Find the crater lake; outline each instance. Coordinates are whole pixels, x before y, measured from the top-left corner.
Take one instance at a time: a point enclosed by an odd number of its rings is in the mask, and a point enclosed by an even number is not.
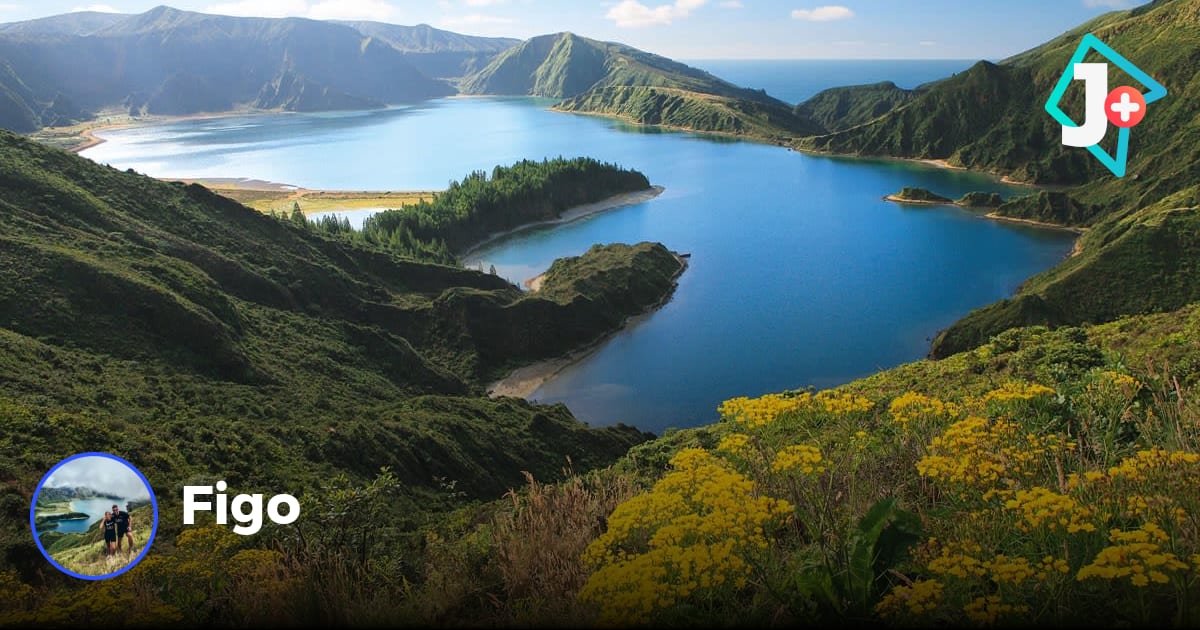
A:
[[[464,264],[490,267],[517,284],[544,271],[555,258],[581,254],[594,243],[656,241],[692,257],[671,302],[611,337],[585,358],[558,373],[530,396],[536,401],[566,403],[579,419],[597,425],[625,422],[653,432],[711,422],[721,400],[809,386],[825,388],[926,355],[932,336],[972,309],[1010,295],[1022,281],[1062,260],[1071,250],[1075,234],[989,220],[958,207],[898,205],[881,199],[905,186],[922,186],[953,199],[974,189],[1012,195],[1022,191],[983,175],[908,162],[812,156],[779,147],[695,134],[636,127],[610,119],[548,111],[551,101],[525,98],[451,98],[371,112],[254,115],[178,121],[97,132],[106,141],[82,153],[95,161],[166,178],[245,177],[320,189],[377,190],[439,190],[468,173],[529,158],[589,156],[639,170],[666,192],[653,200],[597,214],[574,222],[521,232],[474,251]]]

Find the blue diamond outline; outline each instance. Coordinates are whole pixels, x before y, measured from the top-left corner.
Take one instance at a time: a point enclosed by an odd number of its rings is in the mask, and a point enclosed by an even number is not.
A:
[[[1081,63],[1088,52],[1094,50],[1149,89],[1142,94],[1147,105],[1168,95],[1166,88],[1130,61],[1105,44],[1095,35],[1089,33],[1084,36],[1051,94],[1045,104],[1045,110],[1058,122],[1064,126],[1075,127],[1079,126],[1059,107],[1061,101],[1073,78],[1071,70],[1076,63]],[[1102,149],[1098,143],[1086,148],[1118,178],[1125,176],[1127,163],[1130,128],[1119,128],[1116,156],[1111,156]]]

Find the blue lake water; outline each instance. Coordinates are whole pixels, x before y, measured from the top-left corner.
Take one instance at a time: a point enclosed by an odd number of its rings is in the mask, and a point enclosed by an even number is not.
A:
[[[955,207],[903,207],[880,199],[906,185],[924,186],[952,198],[974,189],[1012,194],[1012,188],[980,175],[904,162],[842,159],[804,155],[778,147],[634,127],[604,118],[547,112],[545,100],[503,98],[435,100],[417,107],[363,113],[287,114],[188,121],[100,133],[108,141],[83,153],[100,162],[167,177],[250,177],[315,188],[392,190],[439,189],[470,171],[527,158],[586,155],[638,169],[667,190],[657,199],[551,228],[525,232],[477,252],[469,264],[495,265],[500,274],[518,283],[545,270],[555,258],[580,254],[594,243],[656,241],[693,256],[672,301],[656,313],[613,337],[587,358],[546,383],[533,397],[546,402],[565,402],[579,418],[597,425],[624,421],[655,432],[714,421],[716,405],[724,399],[810,385],[824,388],[924,356],[935,333],[971,310],[1012,293],[1023,280],[1065,258],[1073,242],[1070,234],[994,222]]]
[[[78,499],[70,502],[70,511],[85,513],[90,516],[86,519],[76,519],[57,522],[56,527],[49,527],[38,531],[40,532],[55,531],[63,533],[85,533],[91,528],[93,524],[102,519],[105,512],[111,510],[111,506],[115,503],[124,508],[127,503],[126,499],[114,500],[108,496],[103,498]]]

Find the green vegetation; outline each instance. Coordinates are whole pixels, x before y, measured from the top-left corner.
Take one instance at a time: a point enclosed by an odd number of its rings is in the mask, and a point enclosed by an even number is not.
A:
[[[659,243],[641,243],[633,246],[621,244],[596,245],[580,256],[557,259],[545,274],[538,296],[561,303],[582,300],[605,307],[615,313],[639,313],[665,301],[670,295],[664,296],[661,287],[674,281],[684,269],[684,262]]]
[[[59,512],[61,513],[41,514],[35,515],[35,523],[39,525],[66,520],[72,520],[85,519],[89,517],[88,513],[76,512]]]
[[[1041,191],[1032,194],[1015,197],[997,207],[997,215],[1005,217],[1027,219],[1059,225],[1084,225],[1090,223],[1095,216],[1104,210],[1099,204],[1082,204],[1066,192],[1056,191]]]
[[[906,104],[915,98],[920,90],[904,90],[889,81],[874,84],[833,88],[822,91],[794,108],[798,116],[809,119],[829,132],[835,132],[860,125],[871,121]]]
[[[981,344],[1009,327],[1036,324],[1058,325],[1108,321],[1121,315],[1173,310],[1199,298],[1200,270],[1191,262],[1200,257],[1196,233],[1200,204],[1194,165],[1200,162],[1200,125],[1195,124],[1200,85],[1194,80],[1200,39],[1194,23],[1200,0],[1160,0],[1135,9],[1107,13],[1043,45],[997,64],[981,62],[961,74],[919,88],[910,101],[875,119],[822,136],[800,139],[797,146],[816,151],[948,160],[950,164],[987,171],[1034,183],[1071,186],[1064,190],[1043,191],[1009,200],[994,209],[996,216],[1091,228],[1080,244],[1080,254],[1026,282],[1012,298],[976,310],[938,336],[931,353],[942,357]],[[1134,130],[1127,175],[1116,179],[1086,151],[1061,146],[1060,125],[1041,110],[1082,36],[1089,31],[1168,87],[1171,96],[1153,105],[1144,122]],[[1076,82],[1067,92],[1062,107],[1076,120],[1083,119],[1082,87]],[[1110,86],[1137,83],[1110,64]],[[861,95],[861,108],[877,101],[869,90]],[[1112,131],[1102,145],[1111,153],[1116,134]],[[838,123],[822,121],[831,130]],[[1100,60],[1093,51],[1087,61]]]
[[[813,133],[817,128],[811,122],[779,104],[667,88],[639,86],[612,86],[593,89],[557,104],[554,108],[562,111],[582,113],[599,113],[618,117],[638,124],[657,125],[697,131],[748,136],[760,139],[781,142],[790,141],[792,137]]]
[[[1200,538],[1193,524],[1200,514],[1193,482],[1200,469],[1200,306],[1124,319],[1100,326],[1052,330],[1042,327],[1012,329],[969,352],[889,369],[830,392],[795,391],[724,402],[718,424],[679,431],[635,447],[612,468],[571,476],[552,486],[530,478],[525,489],[500,501],[471,505],[422,523],[406,538],[385,506],[397,490],[396,476],[387,471],[369,482],[327,480],[324,492],[305,495],[304,544],[285,527],[247,540],[218,527],[196,527],[160,539],[162,548],[120,580],[66,588],[27,585],[16,572],[0,570],[0,584],[10,596],[0,603],[0,620],[10,623],[95,612],[120,601],[130,623],[173,622],[248,625],[312,622],[369,625],[402,619],[442,625],[593,625],[601,623],[794,625],[801,623],[992,624],[1194,625]]]
[[[559,158],[539,162],[524,160],[509,167],[496,166],[490,176],[482,171],[473,172],[461,180],[452,182],[446,191],[434,194],[432,201],[421,200],[414,204],[376,214],[366,220],[361,231],[351,230],[348,223],[329,217],[314,224],[318,231],[332,235],[340,235],[404,254],[417,255],[447,263],[455,262],[452,253],[464,250],[495,233],[510,230],[529,223],[556,219],[569,208],[602,200],[621,193],[645,190],[651,187],[644,174],[587,158]]]
[[[558,266],[544,293],[529,294],[495,276],[395,254],[366,242],[325,236],[311,225],[273,219],[195,185],[162,182],[101,165],[0,131],[0,344],[0,507],[9,526],[0,531],[0,575],[12,569],[29,582],[45,572],[23,521],[36,480],[66,453],[101,450],[134,460],[159,490],[164,552],[180,530],[178,495],[168,489],[222,478],[240,492],[294,492],[309,506],[338,486],[349,492],[388,467],[396,484],[377,507],[388,526],[373,529],[399,565],[387,565],[392,579],[415,578],[420,568],[400,561],[419,540],[411,533],[441,510],[496,496],[522,482],[524,471],[545,479],[558,478],[565,466],[583,471],[608,463],[648,436],[628,426],[591,429],[576,421],[565,407],[483,397],[483,384],[526,362],[559,356],[592,342],[671,292],[681,264],[659,244],[601,248]],[[561,161],[498,170],[527,183],[572,181],[571,193],[554,193],[554,204],[586,193],[587,161]],[[448,199],[535,199],[519,190],[469,181]],[[52,574],[37,584],[59,585]]]
[[[951,199],[934,193],[927,189],[916,187],[904,187],[897,193],[888,196],[889,200],[904,202],[928,204],[950,204],[954,203]]]
[[[971,208],[996,208],[1002,205],[1004,202],[1003,198],[997,193],[992,193],[977,191],[973,191],[965,194],[954,203],[961,206]]]
[[[132,532],[135,544],[130,552],[128,540],[122,540],[122,548],[120,552],[111,556],[105,552],[102,527],[102,521],[97,521],[84,534],[62,534],[57,532],[45,533],[40,535],[43,546],[55,561],[73,572],[84,575],[103,575],[113,573],[128,565],[148,542],[152,530],[154,515],[151,507],[134,508],[130,513],[133,525]]]
[[[562,99],[554,108],[564,111],[614,116],[639,124],[661,125],[697,131],[737,134],[778,142],[824,130],[804,117],[796,114],[790,106],[761,92],[738,87],[708,73],[662,57],[616,43],[596,41],[566,32],[532,38],[500,54],[486,67],[463,80],[459,87],[466,93],[531,95]]]

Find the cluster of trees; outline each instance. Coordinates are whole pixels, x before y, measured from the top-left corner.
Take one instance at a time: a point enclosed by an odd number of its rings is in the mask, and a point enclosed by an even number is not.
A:
[[[613,195],[649,188],[649,180],[641,173],[588,157],[570,158],[557,157],[540,161],[523,160],[510,166],[496,166],[491,173],[476,170],[459,181],[452,181],[447,190],[436,195],[432,200],[381,212],[367,219],[361,230],[355,230],[346,219],[326,216],[316,221],[307,221],[297,205],[286,219],[326,235],[360,241],[419,259],[447,263],[454,263],[454,252],[462,251],[493,233],[508,230],[528,223],[553,219],[569,208],[598,201]]]

